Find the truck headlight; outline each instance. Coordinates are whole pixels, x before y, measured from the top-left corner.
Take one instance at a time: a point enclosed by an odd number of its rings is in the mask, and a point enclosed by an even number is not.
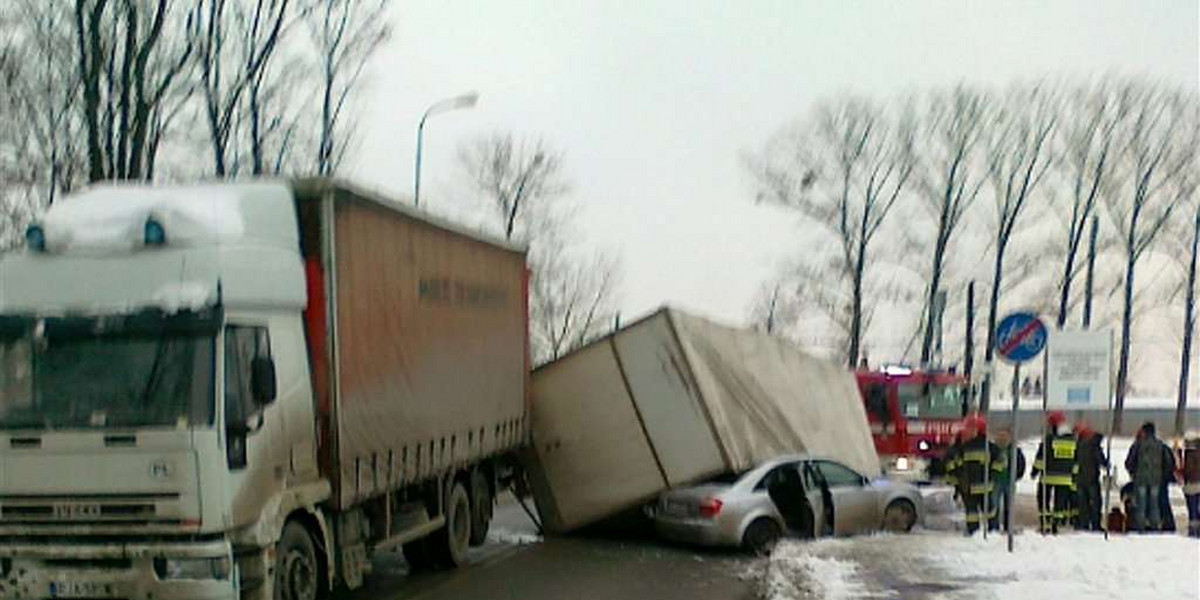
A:
[[[154,571],[160,580],[186,579],[193,580],[201,580],[210,579],[225,580],[229,578],[231,570],[231,566],[229,557],[213,558],[170,558],[158,557],[153,560]]]
[[[918,441],[918,450],[922,452],[928,452],[931,448],[930,443],[926,440],[923,439]]]
[[[909,470],[910,466],[910,460],[906,457],[898,457],[895,464],[897,470],[904,471]]]

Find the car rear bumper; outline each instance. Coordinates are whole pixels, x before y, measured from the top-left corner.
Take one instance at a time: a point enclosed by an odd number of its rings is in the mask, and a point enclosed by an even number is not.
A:
[[[718,520],[707,520],[660,517],[655,520],[656,530],[661,537],[672,541],[704,546],[737,546],[741,542],[722,529]]]

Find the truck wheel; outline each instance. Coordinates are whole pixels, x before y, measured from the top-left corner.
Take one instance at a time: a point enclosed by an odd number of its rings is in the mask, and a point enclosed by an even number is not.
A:
[[[446,525],[429,537],[429,549],[434,559],[439,566],[450,568],[457,567],[465,563],[471,535],[471,508],[468,495],[464,486],[460,483],[455,483],[449,495],[446,505]]]
[[[755,520],[747,527],[743,535],[742,547],[746,550],[760,556],[769,554],[782,536],[781,527],[771,519],[763,517]]]
[[[481,472],[475,471],[471,476],[471,505],[472,503],[470,546],[479,546],[485,543],[493,514],[494,500],[487,479]]]
[[[430,546],[428,538],[423,538],[402,545],[402,552],[410,568],[410,571],[425,571],[432,570],[435,566],[429,547]]]
[[[907,500],[897,500],[890,503],[886,508],[884,514],[884,530],[897,533],[905,533],[910,531],[915,525],[917,520],[917,516],[915,508],[912,503]]]
[[[291,521],[285,526],[276,550],[275,581],[274,600],[316,600],[320,595],[320,569],[314,545],[307,531],[299,522]]]

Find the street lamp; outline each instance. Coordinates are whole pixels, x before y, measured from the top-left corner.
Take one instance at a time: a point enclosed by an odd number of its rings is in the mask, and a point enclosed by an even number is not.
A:
[[[417,141],[414,186],[414,205],[419,207],[419,199],[422,155],[423,133],[426,121],[430,117],[437,114],[454,110],[472,108],[477,104],[479,97],[478,92],[469,92],[458,96],[441,100],[430,106],[423,115],[420,121],[417,134]]]

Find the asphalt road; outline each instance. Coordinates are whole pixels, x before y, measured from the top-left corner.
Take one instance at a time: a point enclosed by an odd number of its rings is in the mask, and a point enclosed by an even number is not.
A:
[[[533,525],[516,504],[509,502],[499,506],[487,544],[471,552],[470,564],[457,570],[431,573],[410,573],[400,552],[378,556],[364,589],[336,595],[334,600],[444,600],[485,598],[500,600],[594,600],[648,598],[668,600],[749,600],[757,597],[763,562],[745,555],[668,545],[639,530],[606,531],[562,537],[539,538]],[[1019,528],[1034,529],[1037,521],[1034,497],[1018,494],[1015,515]],[[963,535],[952,530],[945,535]]]
[[[472,551],[470,565],[452,571],[410,574],[399,552],[376,557],[373,572],[362,589],[337,595],[336,600],[442,600],[487,598],[497,600],[588,600],[650,598],[689,600],[734,600],[755,598],[755,578],[750,572],[756,561],[748,556],[666,545],[650,536],[627,531],[536,539],[536,529],[516,504],[499,505],[488,543]]]

